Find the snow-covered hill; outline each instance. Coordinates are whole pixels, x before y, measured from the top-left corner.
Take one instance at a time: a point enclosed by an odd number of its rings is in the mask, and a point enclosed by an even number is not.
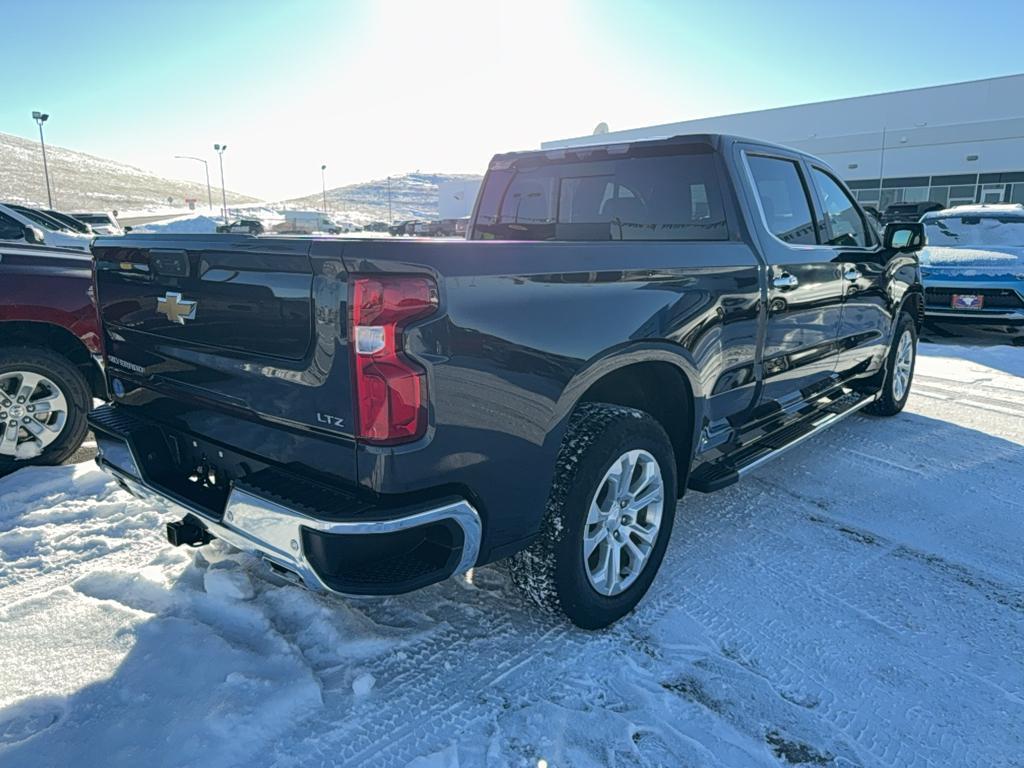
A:
[[[205,184],[163,178],[134,167],[110,160],[47,144],[47,157],[55,206],[65,211],[86,210],[101,210],[138,211],[166,207],[170,197],[174,206],[183,206],[185,198],[195,198],[204,204],[208,196]],[[46,190],[39,142],[0,132],[0,200],[40,205],[47,204]],[[255,198],[228,191],[228,203],[254,202]]]
[[[392,220],[421,219],[436,219],[438,215],[438,184],[448,181],[478,180],[482,176],[467,174],[428,174],[416,172],[394,177],[390,179]],[[388,220],[388,179],[380,179],[327,190],[328,209],[339,219],[356,223]],[[298,209],[320,209],[323,203],[322,193],[317,193],[279,203],[283,207]]]

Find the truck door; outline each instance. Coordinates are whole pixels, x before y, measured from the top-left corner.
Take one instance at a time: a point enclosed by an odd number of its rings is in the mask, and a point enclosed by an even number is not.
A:
[[[887,289],[886,258],[858,206],[830,171],[811,164],[810,176],[819,208],[818,221],[821,242],[829,247],[842,275],[844,290],[844,299],[838,335],[839,347],[837,371],[842,378],[876,369],[882,365],[888,350],[889,335],[892,324],[892,311]]]
[[[741,150],[741,166],[746,169],[753,196],[754,232],[760,242],[767,269],[766,326],[762,357],[763,384],[761,403],[776,402],[786,409],[796,408],[815,392],[825,388],[833,381],[838,356],[837,337],[840,322],[844,289],[843,279],[833,248],[822,243],[813,215],[812,193],[807,176],[808,170],[799,156],[780,150],[750,146]]]

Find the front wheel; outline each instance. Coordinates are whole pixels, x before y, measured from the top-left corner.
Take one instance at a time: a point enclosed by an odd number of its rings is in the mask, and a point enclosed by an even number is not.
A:
[[[916,361],[917,344],[918,340],[915,322],[909,314],[901,313],[895,331],[887,359],[885,375],[876,401],[865,408],[866,412],[880,416],[894,416],[902,411],[909,397]]]
[[[560,451],[542,532],[528,549],[512,557],[510,568],[513,582],[534,602],[548,610],[562,613],[578,626],[588,629],[605,628],[632,610],[647,592],[662,562],[674,522],[676,498],[676,464],[670,440],[658,422],[642,411],[608,404],[588,403],[574,411]]]

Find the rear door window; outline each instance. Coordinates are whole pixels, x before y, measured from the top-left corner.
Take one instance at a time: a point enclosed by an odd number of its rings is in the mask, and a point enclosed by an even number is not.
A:
[[[601,241],[614,240],[720,240],[728,237],[721,187],[713,154],[703,153],[600,159],[591,161],[559,162],[491,171],[486,179],[473,232],[474,239]]]
[[[816,244],[817,238],[813,222],[808,191],[797,163],[787,159],[748,154],[747,159],[767,229],[778,239],[788,244]]]

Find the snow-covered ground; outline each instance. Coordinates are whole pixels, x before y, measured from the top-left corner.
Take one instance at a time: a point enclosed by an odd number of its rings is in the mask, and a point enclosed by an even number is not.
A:
[[[1021,766],[1024,744],[1024,349],[966,350],[925,345],[907,412],[892,420],[856,416],[720,494],[685,498],[661,574],[639,610],[606,633],[585,633],[527,609],[494,567],[400,598],[353,601],[317,596],[266,576],[251,559],[214,544],[196,551],[173,550],[161,540],[160,517],[116,488],[89,465],[23,469],[0,481],[0,766],[406,766],[900,766]]]

